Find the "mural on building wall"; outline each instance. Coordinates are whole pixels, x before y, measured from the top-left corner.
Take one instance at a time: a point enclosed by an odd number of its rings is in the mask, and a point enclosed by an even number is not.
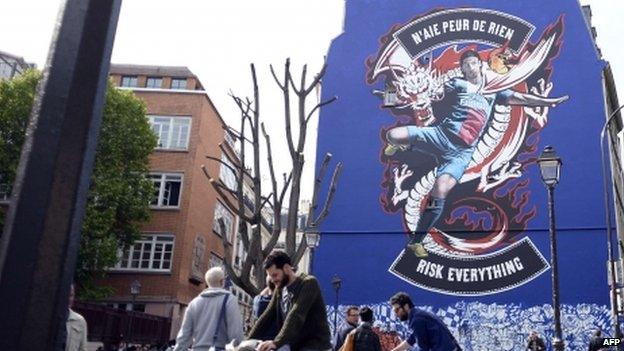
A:
[[[530,331],[535,330],[543,337],[549,349],[554,336],[552,328],[553,322],[553,307],[547,304],[527,307],[520,304],[486,304],[479,302],[469,302],[461,301],[449,306],[439,307],[420,305],[416,307],[434,313],[447,325],[462,347],[463,351],[490,351],[495,350],[508,351],[525,349]],[[561,305],[561,319],[564,332],[563,338],[568,350],[586,350],[593,332],[597,327],[606,332],[612,328],[609,309],[605,306],[585,303],[574,305]],[[373,310],[376,317],[374,326],[381,338],[391,339],[395,335],[404,340],[410,333],[406,325],[394,317],[391,306],[386,303],[366,305]],[[344,313],[349,306],[340,306],[338,314],[340,321],[344,321]],[[396,341],[381,346],[384,351],[393,349],[396,345]],[[327,315],[332,317],[335,310],[332,306],[327,306]]]
[[[415,17],[409,22],[395,25],[382,35],[380,49],[367,60],[367,83],[372,86],[383,82],[385,93],[377,91],[395,121],[379,130],[382,146],[379,159],[385,166],[382,183],[385,194],[379,200],[386,213],[401,213],[408,244],[390,267],[390,272],[418,287],[451,295],[485,295],[507,290],[528,282],[548,269],[549,265],[525,232],[529,221],[536,215],[536,207],[529,205],[529,179],[524,174],[528,167],[535,164],[540,131],[547,127],[549,110],[566,101],[568,96],[549,97],[555,83],[551,81],[552,65],[563,45],[564,17],[555,18],[547,28],[538,28],[519,17],[497,11],[476,8],[438,9]],[[542,33],[533,43],[529,40],[534,32]]]

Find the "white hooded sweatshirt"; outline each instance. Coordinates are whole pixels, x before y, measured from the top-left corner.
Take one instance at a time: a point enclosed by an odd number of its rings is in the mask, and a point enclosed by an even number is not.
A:
[[[208,350],[212,346],[224,349],[226,344],[230,343],[234,338],[238,342],[242,341],[244,336],[242,316],[236,297],[226,290],[221,288],[208,288],[190,302],[184,316],[183,322],[177,337],[174,351],[185,351],[192,345],[194,351]],[[219,318],[223,302],[226,295],[229,295],[223,318],[220,322],[216,345],[213,345],[213,339]]]

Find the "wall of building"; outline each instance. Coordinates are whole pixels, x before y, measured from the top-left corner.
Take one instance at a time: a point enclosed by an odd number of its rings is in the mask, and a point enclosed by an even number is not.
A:
[[[223,121],[205,93],[200,90],[201,84],[193,77],[187,77],[187,90],[166,90],[170,83],[171,77],[163,76],[163,89],[144,89],[146,77],[140,70],[133,74],[131,67],[122,73],[137,76],[137,88],[133,88],[134,93],[146,103],[147,115],[191,117],[191,123],[187,150],[174,150],[156,149],[150,157],[150,172],[170,172],[184,174],[179,208],[163,209],[152,208],[152,219],[141,228],[145,234],[165,233],[174,234],[174,250],[171,271],[164,273],[148,272],[137,270],[123,272],[112,270],[100,284],[113,287],[118,292],[109,300],[113,302],[126,303],[132,300],[129,292],[131,283],[137,279],[141,284],[141,292],[135,303],[145,305],[145,312],[172,318],[171,336],[175,337],[183,317],[185,306],[206,287],[202,276],[210,266],[212,253],[223,259],[223,249],[220,236],[213,230],[214,211],[218,196],[200,167],[204,164],[209,174],[218,180],[221,168],[219,163],[207,160],[206,155],[220,158],[222,152],[218,146],[223,140]],[[122,74],[112,74],[111,79],[114,85],[120,85]],[[154,71],[155,67],[139,66],[144,70]]]
[[[599,134],[605,115],[601,74],[604,65],[597,52],[577,1],[464,1],[446,0],[433,2],[400,0],[389,3],[381,1],[347,1],[344,33],[333,41],[328,58],[328,71],[322,82],[324,100],[337,94],[340,102],[321,111],[316,165],[328,151],[345,165],[329,218],[322,224],[322,242],[316,253],[314,270],[319,279],[328,305],[334,304],[333,276],[342,277],[339,305],[372,305],[379,321],[403,331],[386,302],[396,291],[407,291],[418,305],[439,315],[450,327],[465,350],[521,350],[531,328],[552,340],[553,323],[547,195],[535,160],[546,145],[552,145],[563,160],[561,181],[555,190],[563,332],[567,346],[574,350],[585,348],[592,329],[612,330],[606,271],[606,241],[600,165]],[[505,89],[557,97],[568,95],[570,99],[559,106],[543,109],[494,107],[489,128],[479,138],[479,144],[457,186],[450,191],[442,217],[424,241],[430,256],[421,259],[403,250],[421,215],[435,175],[436,157],[412,150],[400,151],[390,157],[384,153],[386,131],[397,126],[424,126],[424,120],[430,111],[439,124],[453,109],[453,94],[449,89],[445,100],[435,90],[460,75],[459,62],[460,54],[470,48],[479,51],[486,83],[479,89],[484,96]],[[401,108],[382,108],[382,100],[371,92],[385,89],[387,84],[405,95]],[[506,68],[499,65],[494,58],[507,48],[512,51]],[[496,274],[501,263],[520,264]]]

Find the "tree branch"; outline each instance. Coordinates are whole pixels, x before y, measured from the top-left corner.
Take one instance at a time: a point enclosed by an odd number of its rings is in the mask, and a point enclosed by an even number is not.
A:
[[[261,123],[261,128],[263,136],[264,136],[267,149],[267,158],[270,174],[272,187],[275,198],[277,201],[277,184],[273,162],[271,145],[270,138],[266,131],[264,123]]]
[[[252,293],[258,294],[259,292],[257,288],[252,284],[249,279],[243,279],[237,275],[231,266],[230,261],[232,257],[231,249],[230,248],[230,244],[227,239],[226,227],[224,222],[222,218],[218,218],[218,224],[222,233],[221,237],[222,239],[223,253],[224,251],[223,258],[224,267],[228,276],[232,281],[233,283],[249,293],[254,292]]]
[[[314,89],[317,84],[319,84],[323,76],[325,75],[327,67],[327,63],[325,61],[320,72],[316,75],[314,80],[313,81],[307,89],[305,89],[305,95],[307,95]]]
[[[275,219],[280,223],[276,223],[276,224],[271,232],[271,236],[269,240],[262,251],[263,257],[264,257],[268,256],[275,246],[279,239],[281,233],[281,219]],[[278,210],[278,214],[277,217],[278,217],[282,214]]]
[[[325,101],[325,102],[318,103],[308,114],[305,120],[306,125],[307,124],[313,115],[315,111],[323,106],[327,105],[337,100],[337,96],[335,96],[330,99]]]
[[[284,175],[284,183],[283,187],[279,196],[279,203],[282,204],[289,185],[292,179],[292,172],[290,172],[287,178],[285,172]]]
[[[305,88],[305,84],[307,72],[307,64],[304,64],[303,66],[301,78],[301,82],[300,87],[301,85],[300,92],[304,92],[306,90]]]
[[[260,207],[260,209],[264,208],[264,207],[268,202],[271,205],[273,205],[270,200],[270,196],[273,196],[273,194],[272,192],[269,196],[264,198],[262,203]]]
[[[309,210],[306,226],[311,227],[313,222],[313,218],[316,210],[318,206],[318,196],[322,182],[324,178],[330,161],[332,157],[332,154],[326,153],[320,167],[314,182],[313,188],[313,192],[311,204]]]
[[[240,132],[235,129],[231,127],[226,125],[222,125],[222,129],[223,129],[227,132],[234,135],[237,139],[242,139],[248,142],[248,143],[252,143],[252,141],[244,137]]]
[[[270,67],[270,71],[276,83],[282,91],[286,89],[287,89],[288,83],[287,77],[283,85],[277,77],[272,64],[270,64],[269,67]],[[287,59],[286,64],[288,67],[289,63],[289,59]]]
[[[298,264],[305,253],[307,248],[307,243],[305,239],[305,237],[302,237],[300,241],[299,245],[295,253],[293,260],[293,265],[298,265]]]
[[[235,95],[230,91],[230,96],[234,101],[239,108],[239,109],[241,112],[242,116],[248,116],[251,108],[250,105],[251,104],[245,104],[247,105],[243,106],[243,100],[239,97]]]
[[[291,122],[290,95],[290,90],[288,87],[289,81],[292,81],[292,77],[290,71],[290,59],[287,59],[285,64],[284,77],[284,83],[282,86],[278,81],[278,84],[282,90],[283,94],[284,106],[285,128],[286,134],[286,139],[289,151],[292,158],[295,153],[294,144],[292,135]]]
[[[336,191],[337,185],[338,180],[342,169],[342,164],[343,163],[339,162],[336,167],[333,174],[328,194],[322,210],[318,218],[312,222],[312,226],[318,227],[320,223],[324,220],[329,213],[329,208],[331,204]]]
[[[218,158],[210,156],[205,156],[207,159],[215,161],[225,166],[229,169],[236,175],[240,171],[246,174],[249,174],[242,167],[239,169],[238,170],[225,162],[222,160]],[[229,159],[230,158],[226,153],[226,157]],[[221,148],[221,143],[220,146]]]
[[[254,219],[248,216],[243,213],[232,203],[227,195],[223,191],[219,186],[218,181],[211,177],[206,168],[204,164],[201,167],[204,174],[208,179],[210,183],[218,194],[219,194],[221,199],[225,202],[226,206],[233,212],[237,213],[238,216],[247,222],[254,223]]]

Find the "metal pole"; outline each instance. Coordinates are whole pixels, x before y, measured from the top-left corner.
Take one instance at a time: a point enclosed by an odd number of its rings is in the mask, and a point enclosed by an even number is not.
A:
[[[551,264],[552,268],[551,272],[552,282],[552,292],[554,316],[555,332],[553,343],[554,350],[560,351],[564,351],[564,343],[562,337],[562,333],[560,317],[559,285],[557,249],[554,204],[554,186],[550,185],[547,186],[548,192],[548,205],[549,217],[550,237],[551,259]]]
[[[311,276],[313,273],[313,266],[314,254],[315,248],[311,246],[310,251],[309,264],[308,271]]]
[[[136,295],[133,294],[132,297],[132,305],[130,311],[129,309],[130,314],[129,312],[130,317],[128,331],[127,336],[127,340],[126,344],[128,345],[132,340],[132,335],[133,329],[132,331],[133,323],[133,318],[134,318],[133,314],[135,307]]]
[[[605,212],[607,228],[607,238],[608,258],[610,270],[611,286],[610,285],[611,305],[611,310],[614,327],[614,336],[622,340],[622,332],[619,325],[619,321],[617,309],[617,300],[615,263],[614,259],[613,244],[613,236],[611,219],[610,194],[608,185],[609,179],[608,161],[606,158],[604,143],[606,132],[612,122],[615,118],[618,112],[624,108],[624,104],[615,110],[607,119],[601,131],[600,143],[601,151],[601,156],[603,176],[603,187],[605,203]],[[620,345],[617,349],[621,349]]]
[[[64,345],[70,286],[73,279],[84,212],[100,127],[113,43],[121,2],[120,0],[66,0],[59,14],[48,57],[34,103],[17,173],[0,247],[0,350],[61,350]]]
[[[337,330],[337,321],[338,305],[338,301],[339,289],[340,288],[336,289],[336,297],[334,307],[334,321],[333,319],[334,334],[336,334]]]

